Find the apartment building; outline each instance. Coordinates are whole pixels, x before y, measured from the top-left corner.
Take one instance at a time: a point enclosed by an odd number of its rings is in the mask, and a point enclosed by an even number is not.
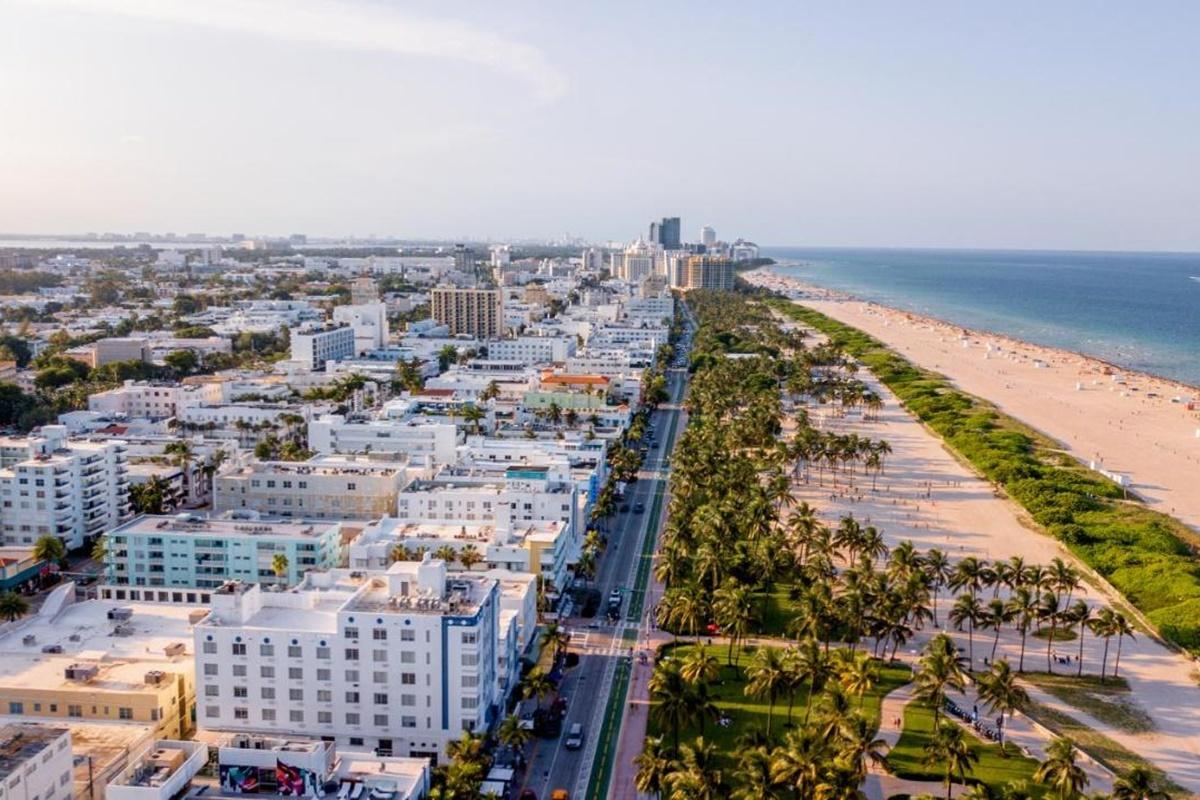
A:
[[[397,493],[410,481],[407,462],[401,461],[375,461],[365,456],[319,456],[307,462],[255,461],[215,477],[214,513],[249,510],[272,516],[312,519],[372,519],[395,514]]]
[[[149,338],[129,338],[109,337],[62,352],[64,356],[81,362],[93,368],[116,362],[131,361],[149,362],[151,358],[151,350]]]
[[[18,628],[0,636],[0,707],[13,717],[61,720],[64,724],[89,723],[125,726],[138,724],[152,728],[156,737],[185,738],[193,728],[194,670],[190,649],[192,619],[203,610],[193,605],[95,600],[74,602],[74,584],[66,584],[53,591],[39,611]]]
[[[123,415],[129,418],[139,418],[158,419],[178,416],[184,408],[202,403],[202,392],[196,386],[127,380],[120,387],[88,395],[88,410],[109,415]]]
[[[159,739],[137,758],[130,759],[124,769],[107,783],[104,790],[106,800],[176,800],[190,794],[191,780],[207,765],[209,750],[203,742]]]
[[[347,325],[295,332],[290,335],[291,359],[311,371],[323,370],[327,361],[334,361],[354,356],[356,339],[355,328]]]
[[[404,453],[410,456],[427,456],[436,464],[452,463],[455,457],[458,435],[457,427],[451,423],[429,422],[418,419],[376,419],[350,422],[344,415],[323,415],[308,424],[308,443],[310,448],[319,453]]]
[[[715,289],[732,290],[734,286],[734,261],[728,258],[712,256],[693,256],[687,260],[684,282],[682,286],[685,290],[702,289]]]
[[[360,354],[383,347],[388,343],[390,335],[387,308],[383,302],[373,302],[353,305],[336,306],[333,310],[333,320],[335,324],[347,325],[352,329],[354,336],[354,354]]]
[[[0,800],[71,800],[73,793],[73,761],[70,730],[65,727],[29,724],[7,724],[0,727]]]
[[[196,588],[215,588],[230,580],[286,586],[296,585],[308,570],[333,568],[341,565],[343,525],[339,522],[305,522],[265,518],[207,517],[192,512],[172,516],[142,515],[107,533],[106,577],[110,584]],[[284,556],[286,567],[281,574],[276,572],[278,555]]]
[[[521,336],[510,339],[505,339],[488,345],[488,359],[496,361],[513,361],[529,365],[560,363],[575,354],[577,341],[574,337],[562,336]]]
[[[657,324],[643,323],[639,325],[599,324],[593,326],[587,338],[587,346],[591,349],[616,349],[628,347],[655,350],[662,345],[669,342],[670,331],[667,327]]]
[[[495,579],[465,574],[448,575],[445,563],[428,558],[420,562],[396,562],[385,572],[336,570],[310,573],[298,587],[286,593],[266,592],[256,585],[230,584],[213,594],[212,613],[194,628],[199,695],[198,724],[213,731],[328,737],[340,746],[373,749],[384,755],[438,758],[463,731],[487,730],[503,707],[496,676],[499,648],[516,657],[516,630],[511,628],[503,644],[499,639],[500,583]]]
[[[25,437],[0,437],[0,519],[4,545],[30,545],[43,535],[56,535],[70,548],[77,548],[104,531],[119,524],[130,516],[125,446],[121,440],[94,441],[69,440],[65,425],[43,426],[37,435]]]
[[[437,286],[430,291],[432,318],[440,324],[448,326],[451,335],[467,335],[482,339],[498,339],[504,335],[504,312],[503,293],[501,289],[461,288],[449,286]]]

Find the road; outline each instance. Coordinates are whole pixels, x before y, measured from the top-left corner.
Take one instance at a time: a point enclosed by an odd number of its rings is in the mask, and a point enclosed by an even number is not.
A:
[[[625,694],[625,683],[643,605],[641,593],[634,590],[639,578],[642,589],[650,566],[654,540],[646,536],[652,525],[656,532],[665,511],[666,465],[677,439],[678,405],[686,386],[687,372],[677,368],[667,372],[670,402],[660,406],[650,417],[658,446],[649,450],[638,479],[626,493],[630,512],[618,513],[609,525],[608,546],[599,563],[595,586],[601,593],[601,608],[595,619],[572,618],[564,623],[572,638],[570,650],[580,655],[579,665],[567,670],[559,691],[569,702],[561,738],[549,740],[535,739],[523,788],[532,789],[540,800],[546,800],[553,789],[567,788],[572,799],[601,797],[613,756]],[[619,587],[624,595],[621,620],[614,626],[602,616],[609,592]],[[583,725],[585,737],[583,748],[572,752],[563,746],[566,733],[575,722]],[[645,509],[640,515],[632,511],[641,502]]]

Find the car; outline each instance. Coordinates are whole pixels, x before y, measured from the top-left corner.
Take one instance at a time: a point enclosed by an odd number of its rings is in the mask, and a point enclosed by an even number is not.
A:
[[[519,719],[518,727],[524,730],[535,730],[535,714],[531,712],[522,715]]]
[[[521,793],[518,800],[537,800],[537,796],[535,792],[531,789],[524,789]]]
[[[573,723],[570,728],[564,742],[564,746],[569,750],[577,750],[582,747],[584,738],[583,727],[581,723]]]
[[[559,788],[560,789],[554,789],[551,795],[551,800],[569,800],[569,794],[567,790]]]
[[[622,593],[619,588],[615,588],[610,592],[609,599],[609,603],[620,603],[622,599]]]
[[[635,514],[640,514],[644,512],[645,508],[643,502],[637,502],[634,506],[633,510]]]
[[[625,512],[629,512],[630,508],[628,503],[622,503],[619,507],[619,511],[624,513]]]

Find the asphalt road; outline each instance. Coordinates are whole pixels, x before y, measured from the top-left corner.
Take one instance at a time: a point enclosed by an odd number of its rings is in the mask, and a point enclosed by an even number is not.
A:
[[[607,699],[618,660],[628,654],[628,644],[622,641],[622,632],[627,629],[636,630],[637,622],[626,623],[637,564],[651,520],[654,494],[665,487],[667,474],[662,462],[671,455],[667,450],[669,424],[678,412],[673,404],[655,411],[651,419],[658,446],[649,450],[638,480],[627,490],[626,499],[631,511],[617,514],[609,521],[608,546],[599,563],[595,586],[601,593],[601,607],[594,619],[574,618],[563,622],[572,636],[571,651],[580,654],[579,665],[568,670],[560,687],[560,695],[568,699],[568,709],[563,725],[563,735],[556,739],[537,739],[532,747],[524,788],[532,789],[539,800],[547,800],[554,789],[563,788],[569,790],[572,800],[581,800],[591,773]],[[616,625],[610,624],[604,615],[608,595],[613,588],[621,588],[624,596],[621,617]],[[583,724],[585,740],[582,749],[571,751],[563,746],[567,732],[575,722]],[[681,397],[687,376],[684,370],[670,370],[668,374],[668,391],[673,401]],[[645,513],[637,514],[632,511],[639,502],[644,505]],[[533,709],[533,701],[525,701],[522,710]],[[677,431],[672,447],[681,431]]]

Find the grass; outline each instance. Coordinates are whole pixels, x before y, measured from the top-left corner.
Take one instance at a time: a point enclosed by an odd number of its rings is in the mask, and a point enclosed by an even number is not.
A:
[[[1181,648],[1200,652],[1200,536],[1177,520],[1125,498],[1124,491],[1113,482],[1064,455],[1060,445],[1035,432],[982,399],[956,389],[944,376],[919,368],[862,331],[783,299],[768,301],[773,308],[821,332],[872,371],[926,425],[940,436],[948,447],[1023,507],[1040,529],[1058,539],[1114,587],[1157,628],[1159,636]]]
[[[1033,702],[1025,710],[1025,714],[1057,735],[1069,737],[1079,748],[1116,773],[1123,773],[1134,767],[1142,767],[1150,771],[1173,798],[1192,798],[1191,793],[1173,782],[1165,772],[1105,735],[1085,725],[1069,715]]]
[[[781,583],[772,587],[771,591],[764,596],[761,592],[757,597],[762,611],[758,628],[758,635],[770,637],[786,637],[788,633],[788,628],[795,615],[794,604],[789,595],[793,585],[786,583]]]
[[[1149,733],[1155,730],[1154,720],[1133,699],[1127,682],[1122,678],[1107,677],[1102,684],[1098,676],[1090,675],[1079,677],[1073,674],[1052,674],[1033,672],[1021,676],[1026,680],[1073,707],[1108,725],[1128,733]]]
[[[1054,631],[1054,640],[1055,644],[1069,642],[1077,640],[1078,636],[1074,630],[1060,628]],[[1051,630],[1048,626],[1039,630],[1033,631],[1031,635],[1044,641],[1049,641]]]
[[[623,657],[618,663],[599,735],[599,740],[588,785],[586,800],[603,800],[607,795],[612,773],[613,762],[620,733],[621,714],[625,703],[630,676],[631,660]]]
[[[766,731],[769,706],[766,701],[746,696],[744,692],[746,681],[744,670],[751,662],[756,648],[734,649],[734,666],[726,665],[726,648],[718,647],[711,650],[723,663],[720,681],[709,686],[710,695],[721,714],[730,718],[731,724],[724,728],[710,721],[703,726],[703,737],[717,746],[723,762],[721,766],[729,775],[735,765],[736,739],[750,730]],[[882,697],[911,680],[911,670],[904,664],[880,664],[880,681],[863,697],[862,712],[878,726]],[[771,730],[773,737],[781,736],[786,729],[788,700],[784,697],[776,701]],[[808,692],[802,687],[795,695],[793,720],[797,725],[803,719]],[[669,727],[660,725],[651,712],[647,736],[672,736]],[[674,648],[664,648],[663,655],[671,653],[684,659],[697,645],[682,644]],[[702,733],[699,726],[693,725],[680,729],[680,742],[688,742]],[[819,696],[814,703],[814,715],[821,704]]]
[[[892,773],[904,779],[942,781],[945,777],[940,766],[924,764],[925,747],[934,732],[934,717],[932,709],[925,704],[914,702],[905,707],[901,737],[887,757],[887,764]],[[1008,747],[1008,758],[1001,755],[999,744],[986,743],[967,732],[967,742],[980,759],[966,776],[969,783],[983,783],[995,792],[1010,782],[1028,781],[1034,794],[1040,794],[1043,790],[1031,781],[1039,763],[1033,759],[1016,754],[1015,748]]]

